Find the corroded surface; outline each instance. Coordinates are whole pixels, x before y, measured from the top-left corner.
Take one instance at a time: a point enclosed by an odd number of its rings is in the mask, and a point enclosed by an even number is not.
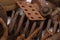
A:
[[[60,4],[59,6],[60,1],[58,0],[32,0],[31,3],[27,2],[25,1],[27,0],[0,0],[0,40],[60,40],[60,6],[59,8]],[[12,18],[10,19],[10,23],[8,25],[7,22],[8,17]],[[7,16],[8,13],[10,16]],[[8,11],[10,12],[7,12]]]

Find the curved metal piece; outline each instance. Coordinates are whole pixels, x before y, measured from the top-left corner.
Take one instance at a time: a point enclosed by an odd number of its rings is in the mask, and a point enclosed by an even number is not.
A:
[[[4,1],[0,0],[0,5],[1,3],[3,7],[6,11],[10,11],[13,10],[17,7],[16,4],[15,0],[2,0]]]
[[[45,6],[41,8],[42,13],[40,14],[45,17],[49,16],[52,12],[52,9],[48,7]]]
[[[0,6],[0,16],[4,21],[4,23],[5,21],[7,25],[7,14],[5,10],[1,4]]]
[[[4,31],[3,35],[0,39],[1,40],[7,40],[8,36],[8,29],[6,24],[2,18],[0,16],[0,22],[3,27]]]

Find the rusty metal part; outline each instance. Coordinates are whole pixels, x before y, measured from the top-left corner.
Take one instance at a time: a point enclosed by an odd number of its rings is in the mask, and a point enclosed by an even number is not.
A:
[[[52,36],[53,34],[53,33],[49,31],[49,30],[51,26],[51,19],[50,19],[47,25],[47,32],[51,34]]]
[[[51,3],[45,0],[32,0],[32,3],[34,3],[38,5],[40,7],[37,7],[38,11],[40,11],[42,16],[44,16],[45,17],[50,15],[55,7],[54,4]]]
[[[22,25],[25,15],[23,15],[20,19],[18,25],[18,27],[15,33],[16,36],[19,32],[22,26]]]
[[[52,9],[48,7],[43,7],[41,8],[42,12],[41,15],[45,17],[49,16],[52,12]]]
[[[12,21],[14,20],[12,20],[14,16],[15,11],[12,12],[11,21],[9,26],[9,30],[12,30],[11,27],[14,27],[12,25]],[[9,32],[10,32],[11,31],[9,31]]]
[[[56,31],[58,26],[58,22],[55,22],[53,27],[54,27],[52,32],[48,29],[50,29],[52,20],[50,19],[49,19],[46,29],[46,31],[42,39],[43,40],[44,40],[50,36],[50,35],[54,35],[57,31]],[[47,34],[48,34],[48,35],[47,36]]]
[[[52,13],[51,16],[55,16],[55,15],[59,14],[60,10],[60,8],[57,7]]]
[[[16,38],[20,40],[26,39],[26,35],[27,34],[27,36],[30,36],[35,30],[37,23],[38,22],[33,22],[32,26],[29,33],[28,34],[27,33],[29,30],[29,28],[28,30],[30,22],[27,18],[27,21],[23,31],[21,35]],[[23,36],[24,34],[25,36]],[[41,25],[40,24],[40,26],[41,26]]]
[[[25,40],[25,35],[28,30],[29,24],[29,20],[27,20],[25,27],[22,34],[16,38],[18,39],[16,40],[20,39],[18,40]]]
[[[42,21],[39,27],[29,36],[26,40],[31,40],[40,30],[41,32],[44,22],[44,21]]]
[[[56,34],[54,33],[58,32],[56,31],[58,26],[58,22],[56,22],[54,23],[53,34]]]
[[[34,31],[36,26],[36,22],[34,22],[32,26],[31,30],[29,34],[30,36]]]
[[[30,24],[29,20],[27,20],[24,30],[22,34],[26,34],[27,30],[28,32],[29,22]]]
[[[6,11],[10,11],[16,9],[17,7],[15,0],[2,0],[4,1],[0,0],[0,3]],[[27,1],[25,0],[19,0],[22,1]]]
[[[54,15],[52,19],[53,23],[55,23],[55,21],[59,23],[58,19],[58,15],[55,15],[55,17]]]
[[[0,39],[1,40],[7,40],[8,36],[8,29],[6,24],[2,18],[0,18],[0,22],[2,26],[4,31],[3,35]]]
[[[56,20],[59,24],[60,20],[60,17],[59,19],[60,13],[59,15],[60,11],[60,8],[57,8],[52,12],[51,17],[53,21],[54,24]]]
[[[59,32],[55,34],[51,37],[46,39],[47,40],[60,40],[60,32]]]
[[[2,5],[0,5],[0,16],[4,21],[4,23],[5,21],[7,25],[7,14]]]
[[[9,26],[9,31],[10,29],[9,33],[10,32],[13,30],[14,26],[15,23],[19,13],[17,11],[14,17],[14,13],[13,12],[11,19],[12,17],[11,22]]]
[[[36,30],[34,30],[36,26],[36,24],[37,22],[33,22],[32,27],[31,28],[33,28],[33,30],[32,29],[30,29],[30,31],[29,34],[27,34],[28,36],[27,38],[29,38],[30,37],[30,35],[33,35],[32,37],[35,36],[34,34],[36,34],[39,33],[39,31],[41,31],[41,28],[42,28],[44,22],[41,22],[41,24],[39,26]],[[26,39],[26,35],[25,35],[29,30],[28,28],[29,28],[29,24],[31,24],[29,22],[31,21],[27,20],[26,24],[23,31],[23,33],[17,37],[17,40],[19,39],[19,40],[25,40]],[[32,38],[30,39],[31,40]],[[29,35],[29,34],[31,34]],[[32,32],[32,33],[31,32]],[[35,33],[36,32],[36,33]]]
[[[58,22],[55,22],[54,25],[53,32],[50,32],[48,27],[47,29],[48,33],[50,33],[50,35],[52,35],[56,33]]]
[[[0,4],[2,4],[3,8],[7,11],[14,10],[16,8],[16,4],[15,0],[2,0],[4,1],[0,0]]]
[[[17,40],[25,40],[25,35],[23,34],[19,36],[18,35]]]
[[[42,39],[40,40],[45,40],[50,34],[46,31]],[[48,30],[51,24],[51,18],[48,22],[47,27]],[[47,34],[48,34],[48,35],[47,36]]]
[[[1,23],[0,27],[4,26],[3,27],[4,31],[3,35],[0,39],[3,40],[38,40],[36,39],[41,40],[54,40],[52,39],[56,40],[60,40],[60,35],[59,37],[60,33],[60,19],[59,21],[60,17],[59,19],[60,15],[59,12],[60,14],[60,8],[58,7],[56,7],[56,5],[46,0],[32,0],[32,2],[31,3],[27,2],[25,1],[27,0],[11,0],[13,1],[7,0],[2,0],[4,1],[0,0],[1,1],[1,5],[2,5],[0,9],[1,10],[0,13],[1,11],[0,22]],[[9,10],[13,10],[11,17],[11,20],[9,25],[7,24],[7,25],[5,24],[5,22],[7,22],[6,18],[7,20],[7,16],[6,11],[11,11]],[[21,9],[24,13],[21,13],[24,15],[19,15],[22,14],[18,12],[20,11],[14,10],[18,5],[19,9],[20,7]],[[16,6],[11,6],[10,8],[10,5],[14,5]],[[5,10],[5,5],[7,7]],[[8,25],[10,27],[7,28],[7,26]],[[1,27],[0,30],[1,32]],[[51,30],[52,27],[52,32]]]
[[[34,6],[33,4],[32,6],[32,4],[20,1],[17,1],[17,3],[22,10],[23,10],[25,14],[28,18],[30,20],[45,20],[45,18],[40,15],[39,11],[36,10]],[[29,10],[28,11],[28,9],[29,9]]]
[[[23,31],[21,35],[17,37],[17,40],[19,39],[20,40],[26,39],[26,35],[27,31],[28,33],[29,29],[28,30],[30,22],[27,18],[27,21]],[[35,31],[36,23],[38,22],[33,22],[32,26],[29,33],[30,34],[27,34],[29,36]],[[39,27],[43,25],[42,22]],[[38,28],[37,29],[38,31]],[[21,31],[21,30],[20,29],[20,31]],[[23,37],[23,35],[24,35],[24,36]]]

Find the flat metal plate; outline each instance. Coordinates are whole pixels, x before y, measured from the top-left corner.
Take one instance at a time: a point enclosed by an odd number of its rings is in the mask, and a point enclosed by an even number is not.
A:
[[[41,15],[39,11],[36,9],[35,5],[30,3],[19,1],[17,1],[17,3],[19,6],[23,11],[30,21],[31,20],[44,20],[44,19]]]

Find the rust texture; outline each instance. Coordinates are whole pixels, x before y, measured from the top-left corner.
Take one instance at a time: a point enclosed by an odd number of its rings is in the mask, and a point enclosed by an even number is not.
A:
[[[25,2],[28,0],[2,0],[4,1],[0,0],[0,40],[60,40],[60,0],[31,0],[31,2]],[[9,19],[10,17],[10,21]]]
[[[59,37],[60,33],[60,32],[53,35],[53,36],[45,40],[60,40],[60,35]]]
[[[4,31],[2,37],[1,36],[0,40],[7,40],[8,38],[8,29],[6,24],[2,18],[0,18],[0,23],[2,26]]]
[[[4,21],[5,22],[7,23],[7,14],[5,10],[1,4],[0,6],[0,16]]]
[[[19,1],[17,1],[17,3],[22,10],[23,10],[27,17],[31,20],[44,20],[44,19],[40,14],[34,7],[34,5],[27,3]],[[29,10],[28,11],[28,9],[29,9]]]

